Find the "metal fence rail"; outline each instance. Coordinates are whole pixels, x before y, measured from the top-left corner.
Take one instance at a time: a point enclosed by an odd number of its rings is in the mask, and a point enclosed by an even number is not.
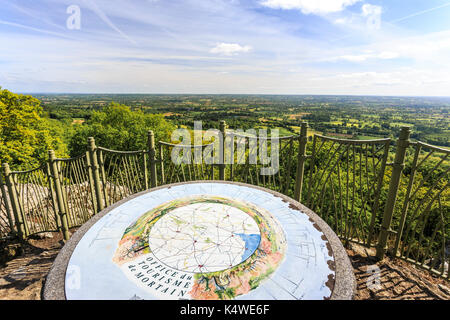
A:
[[[407,183],[406,193],[402,195],[401,208],[398,223],[395,219],[393,228],[397,230],[393,250],[395,256],[405,259],[444,277],[450,279],[448,268],[450,261],[450,193],[449,185],[450,181],[450,150],[443,149],[420,142],[413,144],[414,158],[412,163],[405,168],[409,174],[409,179],[405,179]]]
[[[220,135],[207,145],[187,146],[161,142],[156,146],[153,132],[149,131],[147,150],[126,152],[97,147],[93,138],[89,139],[86,154],[70,159],[56,159],[53,151],[49,151],[49,161],[40,167],[29,171],[12,172],[7,164],[3,164],[3,172],[0,176],[0,239],[14,235],[22,239],[44,232],[60,231],[67,240],[70,236],[69,229],[81,225],[103,209],[133,194],[159,185],[196,180],[224,180],[242,182],[265,187],[288,195],[308,206],[323,218],[345,242],[356,242],[369,247],[376,246],[378,259],[382,259],[387,251],[449,280],[450,232],[450,191],[449,187],[450,151],[420,142],[410,143],[410,130],[403,127],[394,148],[391,138],[363,141],[338,139],[315,134],[312,143],[308,143],[307,124],[302,122],[300,135],[284,137],[272,141],[270,137],[245,134],[226,129],[226,122],[220,124]],[[274,172],[262,170],[274,167]],[[408,151],[415,155],[407,158]]]
[[[80,226],[89,220],[93,215],[95,213],[94,208],[93,190],[91,185],[87,168],[88,168],[87,156],[86,154],[75,158],[69,159],[55,159],[58,170],[58,176],[60,183],[64,202],[65,212],[67,213],[68,227],[71,228]],[[61,228],[61,223],[59,215],[57,217],[58,227]],[[54,186],[52,184],[52,194],[55,196]]]
[[[99,163],[102,194],[105,204],[105,208],[131,195],[145,190],[149,188],[147,168],[147,151],[125,152],[116,151],[98,147],[97,154]]]
[[[296,177],[295,175],[298,145],[298,136],[294,136],[278,137],[277,142],[273,142],[271,137],[260,137],[245,135],[233,132],[226,133],[225,154],[225,161],[229,164],[225,168],[225,180],[242,182],[267,188],[283,193],[292,197],[294,193]],[[275,154],[275,158],[271,157]]]
[[[218,170],[215,171],[215,165],[207,160],[206,162],[204,156],[206,154],[213,154],[214,147],[214,143],[198,146],[188,145],[190,146],[179,145],[163,142],[159,142],[159,149],[158,170],[160,173],[160,183],[161,185],[179,182],[184,182],[198,180],[213,180],[218,178]],[[172,153],[177,153],[177,160],[173,161],[172,162]]]
[[[4,204],[4,200],[2,196],[0,199],[0,239],[4,239],[8,237],[10,234],[11,233],[10,224],[8,221],[6,208]]]
[[[5,239],[12,237],[14,230],[14,219],[12,215],[11,208],[9,200],[8,192],[7,192],[5,183],[4,182],[3,175],[0,171],[0,240]]]
[[[50,188],[50,176],[48,163],[40,167],[32,170],[11,172],[9,178],[10,183],[8,187],[10,193],[16,193],[17,201],[12,200],[11,203],[15,212],[16,224],[18,223],[22,233],[26,236],[35,235],[41,233],[58,231],[57,219],[57,215]]]
[[[376,220],[380,205],[380,198],[391,139],[385,139],[364,141],[337,139],[314,134],[311,159],[307,168],[307,177],[305,181],[306,186],[304,197],[306,205],[320,215],[334,230],[343,239],[360,243],[370,247],[376,233]]]

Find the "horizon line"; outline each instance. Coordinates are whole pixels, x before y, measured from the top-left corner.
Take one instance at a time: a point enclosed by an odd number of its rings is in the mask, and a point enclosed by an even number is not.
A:
[[[43,95],[185,95],[200,96],[204,95],[217,96],[224,95],[237,96],[241,95],[242,96],[339,96],[346,97],[344,96],[353,97],[392,97],[415,98],[450,98],[450,95],[446,96],[442,95],[397,95],[375,94],[314,94],[298,93],[300,94],[290,93],[286,94],[280,93],[140,93],[130,92],[126,93],[86,92],[30,92],[22,91],[24,92],[17,91],[16,93],[20,94],[29,95],[34,95],[38,94]],[[10,91],[12,90],[6,89]]]

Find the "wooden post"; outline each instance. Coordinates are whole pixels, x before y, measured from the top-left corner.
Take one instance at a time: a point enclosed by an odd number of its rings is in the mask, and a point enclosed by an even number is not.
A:
[[[49,161],[50,169],[54,184],[56,197],[57,201],[59,214],[61,223],[61,228],[64,240],[69,240],[70,236],[69,228],[68,224],[66,208],[62,191],[57,164],[55,160],[55,154],[53,150],[48,151],[49,157]]]
[[[9,203],[5,185],[3,179],[1,171],[0,173],[0,186],[1,192],[5,206],[6,211],[9,225],[11,230],[11,233],[14,234],[16,233],[16,228],[14,224],[13,218],[13,214]]]
[[[102,193],[104,201],[105,206],[107,207],[110,205],[110,201],[107,190],[107,183],[106,176],[104,159],[102,150],[99,150],[98,154],[99,168],[101,175],[102,189],[103,193]],[[95,191],[95,186],[91,189]],[[89,153],[87,159],[89,160]],[[92,183],[94,186],[93,180],[92,178]],[[90,160],[88,163],[90,164]]]
[[[387,160],[389,155],[390,143],[390,139],[385,145],[383,157],[377,184],[378,184],[378,188],[376,189],[375,194],[374,202],[372,210],[372,215],[369,227],[369,231],[366,244],[367,248],[371,246],[373,235],[374,237],[374,230],[376,222],[377,215],[379,210],[380,202],[381,191],[387,164]]]
[[[24,240],[27,236],[23,217],[20,209],[17,191],[15,184],[10,168],[8,164],[3,164],[3,168],[6,182],[8,189],[9,194],[12,208],[16,224],[17,231],[20,239]]]
[[[94,184],[97,206],[97,213],[103,210],[104,209],[104,205],[103,201],[101,184],[99,170],[99,166],[97,156],[97,148],[95,144],[95,140],[93,137],[89,137],[88,140],[88,149],[91,167]]]
[[[226,123],[224,120],[220,121],[220,131],[222,136],[220,140],[220,144],[219,159],[220,163],[219,164],[219,180],[225,180],[225,148],[226,128]]]
[[[161,176],[161,184],[163,185],[165,184],[165,180],[164,163],[164,153],[163,146],[164,145],[160,144],[160,160]]]
[[[301,125],[299,140],[299,145],[298,158],[296,176],[296,186],[294,195],[294,199],[301,202],[301,197],[304,175],[304,170],[305,162],[307,157],[306,153],[308,124],[306,122],[302,122]]]
[[[376,257],[380,260],[383,259],[387,249],[387,243],[389,235],[394,210],[401,177],[405,165],[404,163],[407,149],[409,145],[410,131],[410,127],[403,127],[400,132],[400,136],[397,142],[395,159],[393,164],[393,168],[386,203],[379,237],[377,247]]]
[[[148,159],[147,152],[144,150],[142,154],[143,160],[142,158],[143,164],[144,182],[145,190],[148,190],[149,188],[148,168]]]
[[[95,186],[94,182],[93,175],[90,158],[90,154],[89,151],[86,151],[86,168],[88,175],[89,185],[91,197],[91,199],[93,207],[93,214],[97,213],[98,212],[96,196],[95,195]],[[104,188],[105,192],[106,190],[106,185]]]
[[[57,199],[54,186],[53,177],[52,173],[51,172],[51,163],[49,162],[46,167],[46,173],[48,177],[48,184],[50,188],[51,195],[53,208],[54,208],[56,227],[57,225],[57,230],[58,232],[62,232],[62,227],[61,220],[58,207]]]
[[[156,157],[155,136],[153,131],[149,130],[148,133],[148,149],[149,153],[150,169],[151,188],[155,188],[158,184],[157,179]]]
[[[55,161],[56,165],[57,165],[58,175],[59,180],[61,187],[61,191],[65,190],[64,189],[64,184],[63,186],[64,179],[63,172],[62,174],[61,162],[59,161]],[[62,195],[65,207],[65,212],[68,213],[69,211],[69,207],[68,203],[67,194],[66,192],[62,192]]]

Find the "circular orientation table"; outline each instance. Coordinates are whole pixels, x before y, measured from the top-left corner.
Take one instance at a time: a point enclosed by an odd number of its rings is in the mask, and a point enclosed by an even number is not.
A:
[[[288,197],[270,190],[245,184],[221,181],[197,181],[163,186],[131,196],[102,211],[79,229],[66,244],[57,257],[46,280],[43,297],[50,300],[126,300],[130,299],[197,300],[281,300],[304,299],[310,300],[333,299],[352,299],[355,291],[355,279],[350,261],[339,239],[326,223],[312,211]]]

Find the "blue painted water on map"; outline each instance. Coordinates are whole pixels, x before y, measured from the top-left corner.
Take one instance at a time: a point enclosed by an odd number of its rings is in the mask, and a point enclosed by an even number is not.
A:
[[[259,245],[261,237],[259,234],[235,234],[241,237],[245,242],[246,248],[242,257],[242,261],[246,260],[252,255]]]

